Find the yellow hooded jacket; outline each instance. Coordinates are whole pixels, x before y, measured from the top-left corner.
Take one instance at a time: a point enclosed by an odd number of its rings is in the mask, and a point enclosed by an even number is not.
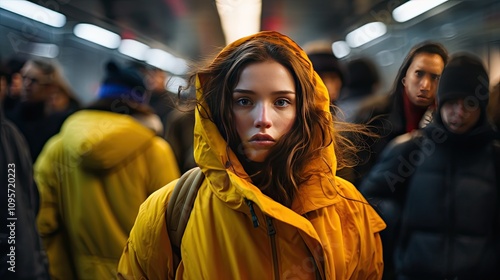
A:
[[[116,268],[141,204],[149,195],[169,182],[179,177],[180,173],[174,155],[167,142],[155,135],[154,131],[148,128],[129,116],[110,112],[90,110],[82,110],[69,117],[62,127],[61,132],[49,140],[35,164],[35,179],[39,189],[41,205],[37,219],[37,223],[49,260],[49,266],[52,279],[112,279],[116,277]]]
[[[176,182],[172,182],[152,195],[143,203],[118,267],[119,279],[175,279],[190,279],[259,279],[381,279],[383,267],[382,248],[379,232],[386,227],[383,221],[351,183],[335,176],[334,170],[317,176],[301,186],[290,209],[274,201],[265,195],[248,179],[235,174],[246,174],[234,154],[226,149],[227,144],[219,133],[214,123],[197,112],[195,128],[195,159],[206,177],[201,186],[182,240],[181,250],[182,260],[177,270],[172,265],[172,252],[165,222],[165,213],[168,201]],[[325,111],[329,112],[328,94],[318,75],[313,74],[321,93],[316,103]],[[255,36],[274,36],[277,42],[290,39],[276,32],[261,32],[254,35],[241,39],[225,48],[233,48]],[[323,154],[335,170],[336,161],[332,144]],[[296,45],[296,53],[308,61],[303,51]],[[234,165],[225,167],[229,159]],[[203,102],[198,91],[198,101]],[[317,167],[313,161],[310,168]]]

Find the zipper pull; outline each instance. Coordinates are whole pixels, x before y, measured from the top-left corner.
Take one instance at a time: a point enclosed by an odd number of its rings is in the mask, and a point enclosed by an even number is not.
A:
[[[245,199],[248,206],[250,210],[250,213],[251,215],[254,228],[260,227],[259,226],[259,222],[254,210],[253,206],[253,202],[251,200]]]
[[[267,216],[266,215],[266,219],[268,231],[268,235],[271,236],[275,235],[276,233],[276,231],[271,218]]]

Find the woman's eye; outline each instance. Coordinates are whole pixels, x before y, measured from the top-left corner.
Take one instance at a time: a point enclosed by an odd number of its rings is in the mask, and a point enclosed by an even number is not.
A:
[[[284,107],[289,105],[290,103],[291,102],[285,99],[280,99],[276,101],[275,104],[280,107]]]
[[[237,100],[236,99],[236,103],[241,106],[247,106],[251,105],[251,101],[249,99],[245,98],[241,98]]]

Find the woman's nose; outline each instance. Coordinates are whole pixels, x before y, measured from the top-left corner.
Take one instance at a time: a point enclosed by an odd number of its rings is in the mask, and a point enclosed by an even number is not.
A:
[[[255,126],[261,128],[261,127],[268,128],[270,127],[272,123],[269,115],[269,111],[266,105],[264,104],[258,104],[255,109],[256,113],[256,117],[254,123]]]

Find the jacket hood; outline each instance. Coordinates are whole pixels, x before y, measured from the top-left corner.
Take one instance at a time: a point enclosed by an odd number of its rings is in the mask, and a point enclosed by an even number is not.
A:
[[[216,125],[210,120],[207,103],[202,99],[201,80],[197,76],[196,85],[198,102],[203,108],[198,107],[195,114],[194,145],[195,149],[194,154],[195,160],[206,176],[215,194],[231,207],[236,209],[245,206],[245,199],[253,201],[265,212],[286,215],[282,206],[265,195],[252,183],[238,159],[219,132]],[[315,174],[310,180],[302,185],[292,205],[292,210],[300,214],[336,203],[339,197],[337,193],[342,192],[341,181],[335,177],[336,159],[332,142],[323,152],[322,157],[315,159],[308,165]],[[215,59],[220,59],[225,53],[230,52],[237,47],[251,39],[260,37],[279,44],[287,42],[293,46],[293,52],[300,56],[310,70],[310,74],[316,86],[316,106],[322,110],[329,113],[329,96],[325,85],[313,69],[312,65],[305,52],[294,42],[288,37],[273,31],[265,31],[246,37],[242,38],[225,47]]]
[[[151,129],[143,125],[131,116],[103,111],[93,110],[83,110],[75,113],[66,120],[60,132],[60,136],[64,145],[75,162],[91,170],[107,171],[135,156],[143,149],[147,147],[155,136],[155,132]]]

